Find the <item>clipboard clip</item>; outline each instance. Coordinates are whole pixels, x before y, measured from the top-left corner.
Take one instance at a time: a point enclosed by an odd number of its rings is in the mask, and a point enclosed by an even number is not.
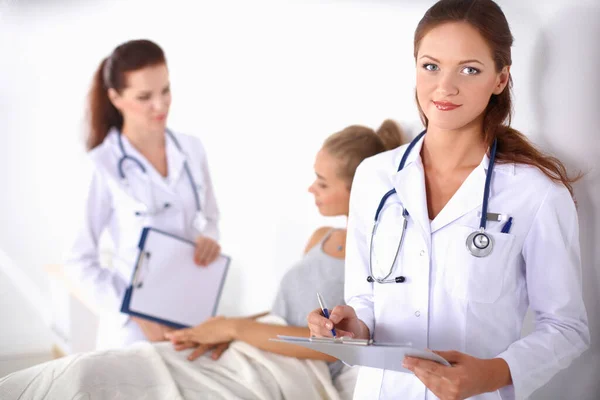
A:
[[[132,281],[132,286],[136,288],[141,288],[143,285],[143,279],[140,279],[140,272],[142,269],[142,263],[145,259],[149,259],[151,255],[150,252],[144,251],[142,252],[141,252],[137,263],[135,269],[134,275]]]
[[[324,337],[310,337],[309,341],[317,343],[335,343],[351,345],[357,345],[368,346],[373,344],[373,339],[356,339],[348,337],[330,337],[332,338]]]

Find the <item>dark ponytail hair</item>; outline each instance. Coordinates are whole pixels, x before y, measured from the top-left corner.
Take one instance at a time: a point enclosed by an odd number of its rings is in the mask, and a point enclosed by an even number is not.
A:
[[[420,42],[428,32],[439,25],[450,22],[464,22],[475,28],[479,32],[490,48],[494,59],[496,71],[500,72],[504,67],[512,65],[511,48],[514,40],[505,16],[500,7],[493,0],[440,0],[427,11],[416,28],[414,39],[414,56],[416,60]],[[497,163],[519,163],[534,166],[555,182],[564,184],[573,196],[572,184],[581,177],[569,178],[565,166],[556,158],[545,154],[539,150],[520,132],[510,127],[512,114],[512,102],[511,98],[512,84],[512,76],[509,81],[503,92],[498,95],[492,95],[486,108],[483,123],[483,133],[485,142],[490,146],[496,138],[498,142],[496,157]],[[417,100],[420,116],[426,128],[429,123]]]
[[[86,140],[86,147],[88,151],[101,144],[107,135],[111,127],[115,127],[120,130],[123,125],[123,117],[108,98],[108,89],[112,88],[120,94],[127,86],[126,73],[155,65],[166,64],[166,59],[163,50],[156,44],[148,40],[132,40],[119,45],[112,53],[101,62],[94,75],[92,84],[88,96],[88,116],[89,130]]]
[[[398,125],[393,121],[389,119],[384,121],[377,131],[365,126],[357,125],[349,126],[339,132],[333,134],[326,139],[323,145],[323,149],[340,161],[340,169],[338,173],[341,178],[347,181],[349,189],[350,188],[356,169],[363,160],[384,151],[393,149],[398,147],[406,142],[404,133]]]

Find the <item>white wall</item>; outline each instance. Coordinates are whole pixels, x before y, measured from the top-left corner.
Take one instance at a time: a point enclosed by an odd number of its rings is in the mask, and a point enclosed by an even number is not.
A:
[[[343,221],[320,218],[306,189],[312,179],[312,160],[324,137],[350,124],[359,123],[375,127],[388,116],[418,130],[418,117],[414,103],[414,63],[411,58],[413,29],[431,1],[219,1],[89,1],[6,2],[0,9],[0,188],[0,248],[24,269],[45,296],[48,285],[41,266],[60,261],[68,232],[78,224],[70,212],[80,202],[83,158],[82,117],[85,95],[92,74],[98,63],[117,43],[142,36],[157,41],[166,51],[171,72],[174,100],[170,122],[171,128],[200,136],[206,145],[222,215],[223,248],[234,260],[220,311],[228,315],[252,313],[269,308],[281,275],[297,260],[310,233],[321,223],[340,225]],[[573,170],[590,171],[575,187],[580,211],[585,296],[593,338],[592,349],[536,396],[540,399],[593,399],[600,390],[597,373],[600,368],[600,249],[600,193],[598,125],[600,52],[596,41],[600,34],[600,6],[597,0],[579,1],[574,6],[567,0],[545,1],[543,11],[537,1],[501,1],[516,38],[513,54],[516,103],[514,125],[547,150],[555,153]],[[0,276],[0,320],[0,353],[30,352],[49,347],[50,339],[41,329],[30,329],[37,323],[21,311],[23,302]]]

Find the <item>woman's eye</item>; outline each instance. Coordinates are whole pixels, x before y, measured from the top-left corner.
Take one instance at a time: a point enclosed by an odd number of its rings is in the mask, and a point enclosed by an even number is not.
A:
[[[475,75],[479,73],[480,72],[478,69],[471,67],[464,67],[462,71],[464,73],[468,75]]]
[[[141,101],[146,101],[150,99],[150,96],[143,96],[136,98]]]
[[[322,189],[326,189],[327,187],[327,185],[323,184],[318,184],[318,186]]]
[[[436,64],[426,63],[427,64],[423,64],[423,68],[429,71],[437,71],[439,69],[437,65]]]

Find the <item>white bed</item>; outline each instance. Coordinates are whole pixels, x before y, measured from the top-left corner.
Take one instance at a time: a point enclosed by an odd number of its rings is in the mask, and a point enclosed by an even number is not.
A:
[[[12,400],[47,399],[97,400],[104,399],[185,400],[192,399],[281,399],[294,400],[299,399],[351,400],[358,368],[345,367],[341,374],[332,383],[326,363],[321,361],[295,359],[259,350],[243,342],[234,342],[218,361],[203,356],[191,363],[186,358],[189,351],[176,352],[168,342],[155,344],[140,342],[125,349],[90,352],[72,355],[17,372],[0,379],[0,399]],[[267,316],[262,321],[283,324],[279,317]]]

